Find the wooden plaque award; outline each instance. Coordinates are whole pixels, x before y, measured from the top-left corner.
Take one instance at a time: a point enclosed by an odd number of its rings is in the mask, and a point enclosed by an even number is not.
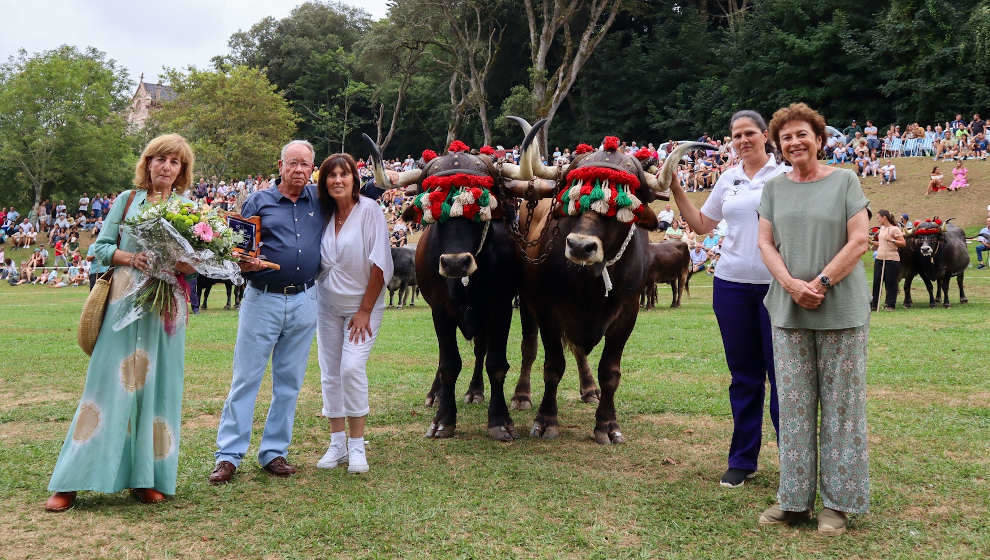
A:
[[[261,219],[258,215],[246,218],[238,214],[231,213],[226,215],[226,219],[228,226],[242,235],[243,241],[233,248],[233,254],[251,259],[259,259],[265,267],[277,270],[279,269],[279,265],[261,259]]]

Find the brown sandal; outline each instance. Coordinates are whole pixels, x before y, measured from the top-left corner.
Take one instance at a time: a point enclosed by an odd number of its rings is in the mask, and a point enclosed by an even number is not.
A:
[[[63,512],[69,509],[73,506],[76,495],[76,491],[70,492],[57,492],[50,496],[46,502],[45,507],[46,511],[51,512]]]
[[[134,497],[141,502],[147,504],[154,504],[162,502],[166,499],[165,495],[155,489],[147,488],[141,488],[137,489],[132,489],[131,492]]]

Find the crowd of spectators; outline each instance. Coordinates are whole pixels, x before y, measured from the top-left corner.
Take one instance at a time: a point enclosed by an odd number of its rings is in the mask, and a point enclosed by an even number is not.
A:
[[[82,194],[75,205],[47,199],[35,204],[25,216],[13,207],[0,208],[0,277],[12,283],[42,283],[53,286],[85,284],[89,262],[78,253],[79,241],[84,233],[95,239],[115,198],[114,193]],[[926,192],[953,191],[968,185],[964,159],[986,160],[988,150],[988,124],[977,113],[967,122],[959,113],[953,120],[923,127],[917,123],[889,126],[884,134],[868,119],[864,128],[854,120],[841,131],[842,137],[832,136],[824,150],[829,164],[852,163],[860,177],[878,177],[882,185],[897,181],[897,167],[893,158],[902,155],[924,155],[939,160],[956,162],[950,183],[936,165]],[[697,192],[712,188],[723,172],[738,161],[729,138],[713,139],[705,132],[696,140],[712,145],[714,149],[696,152],[677,164],[677,174],[686,191]],[[183,196],[232,212],[238,212],[245,199],[253,192],[274,187],[278,180],[258,174],[241,179],[200,178]],[[387,218],[392,246],[402,247],[420,225],[403,221],[402,212],[414,200],[400,188],[386,190],[375,187],[370,163],[362,159],[357,162],[365,194],[376,200]],[[669,204],[659,219],[665,223],[664,238],[682,240],[689,244],[695,268],[712,271],[719,255],[720,234],[716,232],[699,242],[687,224],[674,216]],[[644,151],[661,164],[677,145],[677,141],[669,140],[656,146],[652,143],[621,142],[619,149],[630,155]],[[562,166],[569,164],[577,154],[571,148],[555,146],[544,163]],[[4,246],[19,248],[37,247],[31,257],[19,265],[3,255]],[[405,158],[385,161],[386,168],[401,172],[424,164],[408,153]],[[517,163],[520,156],[519,145],[508,148],[496,146],[494,158]],[[697,247],[704,251],[706,258],[702,267]],[[904,151],[909,141],[914,141],[911,154]]]
[[[978,112],[968,121],[964,120],[962,114],[956,114],[954,120],[923,126],[916,122],[904,126],[893,124],[888,127],[885,134],[881,136],[877,127],[867,119],[865,127],[860,127],[855,119],[840,132],[844,138],[836,136],[831,137],[825,149],[826,156],[831,162],[840,163],[866,158],[867,162],[877,157],[884,158],[906,155],[921,155],[944,161],[973,159],[986,160],[988,151],[988,125]]]

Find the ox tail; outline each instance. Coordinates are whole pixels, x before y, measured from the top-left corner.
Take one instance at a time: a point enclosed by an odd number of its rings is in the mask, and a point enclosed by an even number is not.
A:
[[[693,267],[689,266],[687,276],[684,283],[684,290],[686,294],[690,297],[689,283],[691,277],[694,274]]]

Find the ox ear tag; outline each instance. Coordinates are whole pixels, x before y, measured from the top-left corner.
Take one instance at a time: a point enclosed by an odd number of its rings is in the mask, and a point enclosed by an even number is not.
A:
[[[468,286],[470,282],[470,278],[467,276],[465,276],[461,278],[461,282],[464,287],[466,287]]]

